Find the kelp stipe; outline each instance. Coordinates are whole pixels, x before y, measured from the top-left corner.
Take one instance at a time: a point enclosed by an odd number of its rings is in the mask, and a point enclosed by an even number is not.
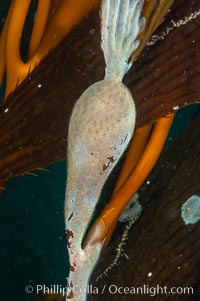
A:
[[[83,249],[81,245],[84,234],[91,219],[96,204],[98,200],[103,186],[107,178],[128,145],[134,131],[136,114],[134,102],[131,94],[127,88],[122,82],[123,77],[130,67],[129,59],[132,53],[139,45],[137,38],[144,24],[141,14],[143,5],[143,1],[139,0],[104,0],[102,3],[102,48],[105,56],[106,66],[105,79],[91,86],[84,92],[78,100],[73,110],[69,125],[68,136],[67,161],[68,171],[65,205],[65,217],[70,263],[70,270],[68,284],[71,291],[66,298],[70,299],[79,300],[86,300],[86,295],[80,293],[80,288],[86,287],[93,269],[98,259],[102,246],[101,242],[91,244],[88,242]],[[101,226],[97,231],[102,232]]]

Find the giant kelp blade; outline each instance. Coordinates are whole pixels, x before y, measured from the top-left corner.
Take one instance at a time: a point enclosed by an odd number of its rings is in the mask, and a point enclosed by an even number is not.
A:
[[[189,104],[200,101],[200,97],[198,85],[200,77],[200,37],[199,33],[200,25],[200,1],[192,1],[180,0],[175,2],[168,17],[161,25],[152,37],[147,48],[143,52],[139,59],[130,73],[126,78],[126,82],[131,89],[138,105],[138,125],[142,125],[169,113],[174,112],[178,109]]]
[[[49,54],[5,102],[0,104],[0,180],[4,180],[10,177],[22,174],[28,171],[55,161],[66,159],[66,142],[68,122],[73,105],[82,92],[91,84],[104,77],[104,62],[100,44],[100,33],[98,11],[94,11],[79,25],[75,28],[65,40]],[[149,123],[173,111],[174,106],[182,106],[200,100],[199,80],[200,52],[199,40],[200,18],[196,17],[185,25],[174,29],[165,39],[146,49],[139,58],[137,63],[129,73],[125,79],[132,92],[137,105],[137,127]],[[172,8],[170,13],[158,31],[159,35],[173,20],[177,21],[200,9],[200,1],[193,1],[179,0]]]

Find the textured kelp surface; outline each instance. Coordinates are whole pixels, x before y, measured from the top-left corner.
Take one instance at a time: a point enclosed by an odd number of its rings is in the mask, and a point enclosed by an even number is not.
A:
[[[52,162],[65,159],[66,155],[66,144],[67,128],[71,111],[76,100],[87,87],[94,82],[103,78],[104,74],[104,62],[100,44],[100,33],[97,9],[91,13],[80,25],[76,27],[64,41],[46,57],[30,76],[9,96],[6,102],[0,104],[0,145],[1,149],[0,158],[0,178],[2,182],[10,177],[21,174]],[[200,57],[199,34],[200,21],[198,15],[184,25],[175,28],[162,40],[156,42],[143,51],[135,65],[126,77],[125,82],[131,90],[137,106],[137,127],[151,122],[181,107],[199,100],[200,94],[198,86]],[[171,9],[166,20],[162,23],[157,32],[159,36],[168,31],[167,27],[172,27],[174,23],[184,19],[200,10],[200,1],[192,1],[178,0]]]

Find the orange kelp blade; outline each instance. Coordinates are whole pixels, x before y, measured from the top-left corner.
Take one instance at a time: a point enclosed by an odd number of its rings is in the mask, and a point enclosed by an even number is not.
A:
[[[7,15],[1,35],[0,44],[0,81],[1,83],[6,71],[6,89],[4,99],[23,81],[31,70],[35,67],[35,63],[33,62],[31,67],[31,62],[29,61],[26,63],[22,61],[20,52],[20,48],[21,38],[27,16],[31,2],[30,0],[26,1],[20,0],[13,0],[10,6],[9,11]],[[30,52],[34,52],[37,48],[44,32],[50,4],[50,0],[39,0],[38,3],[37,13],[33,27],[29,46]]]
[[[52,14],[48,22],[47,27],[39,48],[35,56],[36,61],[40,60],[52,49],[57,46],[60,41],[68,34],[70,30],[78,24],[93,8],[100,3],[100,0],[61,0],[60,2],[56,1],[52,4],[51,11]],[[53,11],[54,6],[56,10],[53,14]]]
[[[51,5],[51,0],[39,0],[37,5],[37,9],[36,16],[34,21],[34,25],[32,31],[30,40],[29,45],[28,57],[29,59],[35,54],[38,47],[45,31],[45,29],[47,22]]]
[[[166,140],[173,121],[173,114],[168,117],[162,118],[157,121],[149,141],[141,158],[133,171],[122,186],[113,196],[100,215],[96,220],[92,226],[84,243],[84,247],[89,244],[91,244],[102,241],[106,242],[105,241],[109,231],[112,227],[117,221],[120,215],[123,210],[127,205],[133,195],[135,194],[149,174],[159,157],[164,145]]]
[[[20,45],[22,33],[24,25],[29,8],[31,0],[24,1],[22,0],[14,0],[7,31],[6,46],[5,50],[6,52],[6,86],[5,99],[10,92],[14,90],[18,82],[21,82],[28,73],[29,68],[22,60],[20,54]]]
[[[123,165],[119,176],[113,192],[113,195],[118,191],[128,177],[135,167],[142,155],[149,139],[150,133],[152,129],[152,125],[148,125],[137,129],[136,130],[132,139],[129,146],[125,161]],[[117,221],[116,223],[115,223],[111,226],[104,242],[104,248],[106,248],[108,244],[116,226]]]
[[[4,23],[3,29],[2,29],[0,37],[0,84],[1,86],[4,77],[6,66],[6,43],[8,27],[10,21],[11,13],[12,15],[13,3],[15,2],[12,2],[9,9],[6,19]]]
[[[23,1],[25,0],[13,0],[1,35],[0,44],[1,63],[0,72],[0,79],[1,81],[6,71],[6,89],[4,99],[20,84],[50,50],[57,46],[60,41],[68,34],[70,30],[82,20],[101,0],[68,0],[70,1],[62,0],[58,1],[44,0],[38,0],[37,12],[30,40],[28,57],[30,58],[26,63],[22,61],[20,53],[20,46],[21,38],[25,22],[28,12],[31,0]]]
[[[151,125],[148,125],[137,129],[136,130],[129,146],[125,161],[122,167],[121,171],[114,189],[113,193],[117,192],[124,182],[129,175],[140,159],[148,141],[149,137],[152,127]]]

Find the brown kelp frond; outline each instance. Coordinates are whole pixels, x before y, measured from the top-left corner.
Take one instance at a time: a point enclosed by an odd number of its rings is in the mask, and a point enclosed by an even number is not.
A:
[[[143,15],[145,22],[144,30],[142,30],[138,38],[140,42],[138,49],[134,52],[132,56],[131,61],[135,61],[138,56],[144,48],[146,45],[152,34],[158,27],[165,17],[169,11],[174,1],[174,0],[163,1],[157,0],[153,0],[151,1],[146,1],[144,2]]]
[[[21,174],[56,161],[65,159],[66,153],[66,129],[73,104],[85,89],[92,83],[104,77],[104,62],[100,46],[98,13],[95,11],[79,25],[52,51],[17,89],[13,94],[9,96],[4,104],[0,103],[0,144],[1,148],[0,159],[1,172],[0,177],[4,179]],[[158,41],[155,45],[146,49],[125,78],[126,83],[133,93],[137,108],[137,128],[151,123],[184,106],[200,100],[200,92],[198,87],[200,58],[199,51],[199,18],[197,17],[186,24],[175,29],[163,40]],[[158,34],[166,29],[171,20],[177,21],[194,12],[200,10],[200,1],[191,1],[181,0],[179,5],[174,5],[169,15],[159,29]]]

